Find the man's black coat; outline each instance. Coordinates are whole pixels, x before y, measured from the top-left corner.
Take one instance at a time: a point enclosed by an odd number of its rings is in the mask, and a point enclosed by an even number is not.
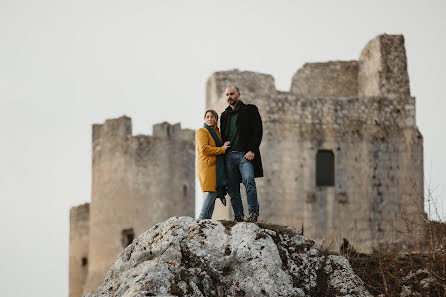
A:
[[[261,157],[259,149],[263,134],[262,121],[257,106],[250,104],[245,104],[240,100],[235,108],[239,112],[236,124],[239,134],[239,141],[241,146],[245,152],[251,151],[255,153],[254,160],[252,161],[254,165],[254,177],[263,177],[263,171]],[[223,142],[228,141],[229,127],[229,119],[232,113],[232,109],[229,105],[222,114],[221,117],[221,123],[220,128]]]

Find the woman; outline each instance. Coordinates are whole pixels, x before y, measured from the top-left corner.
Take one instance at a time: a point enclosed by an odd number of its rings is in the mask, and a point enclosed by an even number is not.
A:
[[[204,117],[205,122],[204,127],[197,130],[196,135],[196,144],[198,153],[197,164],[197,174],[203,192],[209,192],[202,206],[199,219],[211,219],[214,209],[216,197],[221,197],[223,203],[226,204],[224,196],[225,196],[227,189],[227,184],[224,163],[224,154],[230,143],[227,141],[222,145],[221,135],[217,126],[218,118],[218,114],[213,110],[207,110]]]

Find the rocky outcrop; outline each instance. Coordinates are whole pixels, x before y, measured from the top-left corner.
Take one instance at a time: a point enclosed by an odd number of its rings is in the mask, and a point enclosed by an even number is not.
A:
[[[109,270],[102,285],[94,291],[86,295],[87,297],[112,296],[138,297],[143,296],[370,296],[359,277],[355,275],[348,261],[342,256],[328,255],[320,251],[314,242],[304,237],[296,229],[281,226],[249,223],[236,223],[223,221],[199,220],[188,217],[174,217],[155,226],[141,235],[119,255]]]

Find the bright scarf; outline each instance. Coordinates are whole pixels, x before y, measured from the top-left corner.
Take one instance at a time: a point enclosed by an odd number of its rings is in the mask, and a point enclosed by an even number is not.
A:
[[[217,189],[216,187],[217,193],[222,194],[221,198],[225,196],[227,191],[227,181],[225,169],[224,164],[224,155],[222,154],[216,156],[217,160],[217,167],[216,171],[217,183],[216,181]],[[219,147],[223,146],[223,145],[220,139],[214,130],[209,126],[205,123],[204,126],[210,133],[217,147]]]

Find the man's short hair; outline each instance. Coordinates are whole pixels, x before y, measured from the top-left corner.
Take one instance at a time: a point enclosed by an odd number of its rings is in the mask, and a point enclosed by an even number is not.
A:
[[[239,92],[240,94],[240,91],[238,87],[234,85],[230,85],[232,86],[229,86],[225,89],[230,88],[234,88],[238,94]]]

